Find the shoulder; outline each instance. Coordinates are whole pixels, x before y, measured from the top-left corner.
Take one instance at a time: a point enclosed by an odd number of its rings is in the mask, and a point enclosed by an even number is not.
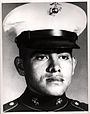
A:
[[[3,105],[3,111],[6,112],[28,112],[35,111],[37,110],[33,110],[36,108],[29,107],[23,103],[22,99],[20,98],[22,97],[20,97],[16,99],[7,103]]]
[[[18,100],[16,99],[14,100],[9,102],[3,105],[3,111],[7,112],[8,111],[12,110],[13,109],[19,105],[18,102]]]
[[[69,99],[70,104],[72,108],[78,111],[88,111],[88,104],[87,104],[83,102],[81,102],[77,100]]]

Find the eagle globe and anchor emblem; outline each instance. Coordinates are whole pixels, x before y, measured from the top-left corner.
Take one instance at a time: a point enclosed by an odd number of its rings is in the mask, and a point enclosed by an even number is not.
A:
[[[60,6],[62,5],[56,2],[54,2],[49,5],[51,6],[49,10],[49,15],[53,15],[54,17],[60,10],[61,12],[62,7]]]

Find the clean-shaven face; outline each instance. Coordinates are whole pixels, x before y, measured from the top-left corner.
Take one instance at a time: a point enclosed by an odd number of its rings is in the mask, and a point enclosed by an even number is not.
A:
[[[69,85],[71,81],[71,78],[74,72],[75,65],[74,58],[71,57],[71,54],[65,51],[66,52],[52,52],[48,53],[46,52],[37,52],[33,53],[33,55],[32,57],[29,51],[27,51],[24,59],[24,64],[25,76],[28,87],[34,91],[40,94],[52,95],[56,96],[61,95],[65,92]]]

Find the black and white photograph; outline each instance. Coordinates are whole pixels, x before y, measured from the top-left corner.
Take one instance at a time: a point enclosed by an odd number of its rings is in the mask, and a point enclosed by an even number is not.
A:
[[[88,1],[83,1],[71,2],[50,2],[16,2],[12,2],[2,3],[2,62],[2,78],[3,82],[2,91],[3,92],[2,97],[3,113],[12,112],[88,112],[89,110],[88,103],[89,105],[88,98],[88,31]]]

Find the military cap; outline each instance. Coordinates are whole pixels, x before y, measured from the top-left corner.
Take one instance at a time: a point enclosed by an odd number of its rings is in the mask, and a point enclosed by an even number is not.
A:
[[[59,3],[55,2],[51,3],[46,2],[44,3],[31,3],[25,4],[16,8],[9,13],[5,18],[3,22],[4,31],[8,33],[9,35],[13,33],[14,34],[16,35],[15,42],[17,43],[18,47],[20,46],[24,46],[28,48],[43,49],[47,49],[51,48],[55,49],[64,48],[79,48],[79,47],[76,43],[77,40],[79,35],[82,33],[86,26],[86,15],[84,11],[84,10],[77,6],[70,3]]]

